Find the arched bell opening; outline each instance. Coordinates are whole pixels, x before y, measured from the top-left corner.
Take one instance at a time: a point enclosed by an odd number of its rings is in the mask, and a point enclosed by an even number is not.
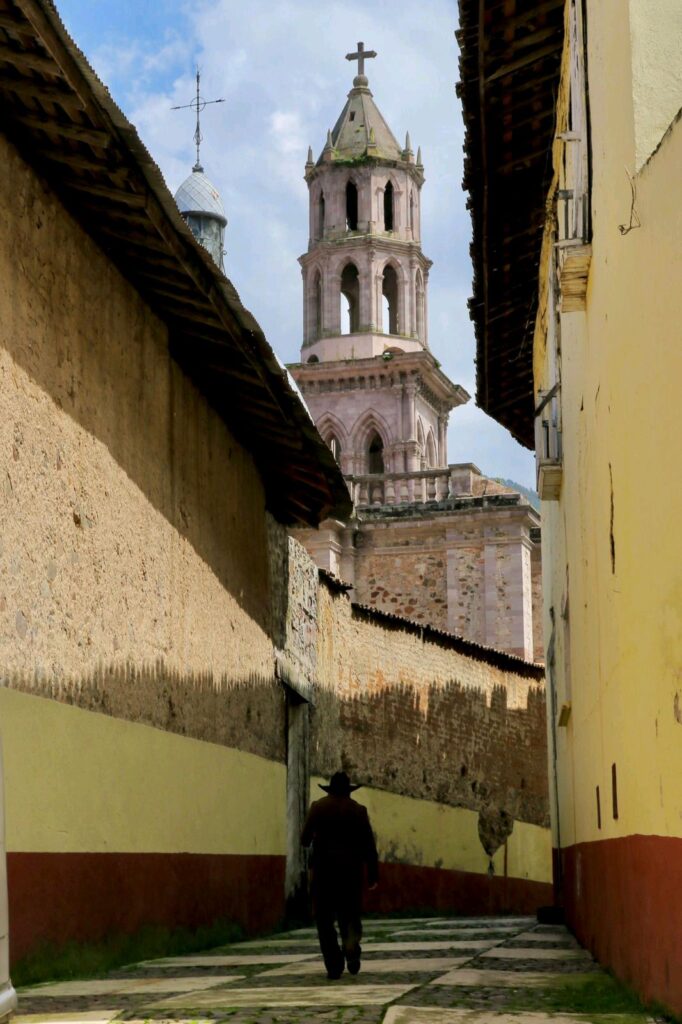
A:
[[[343,270],[341,278],[340,296],[341,328],[341,334],[356,333],[359,329],[359,276],[357,267],[352,263],[348,263]]]
[[[426,467],[426,452],[425,437],[422,422],[420,418],[418,418],[417,425],[417,441],[419,448],[419,455],[422,469]]]
[[[314,278],[312,294],[313,306],[313,336],[316,341],[322,337],[323,329],[323,313],[322,290],[322,282],[320,272],[317,271]]]
[[[320,240],[324,237],[325,219],[325,200],[324,193],[321,192],[317,203],[316,222],[316,239]]]
[[[355,232],[358,228],[358,193],[356,185],[350,181],[346,184],[346,230]]]
[[[370,436],[368,443],[367,454],[368,474],[384,474],[384,447],[383,442],[378,432],[374,431]]]
[[[394,231],[394,191],[392,183],[389,181],[386,185],[384,191],[384,229],[387,231]]]
[[[425,336],[425,312],[423,279],[420,271],[418,270],[416,275],[415,288],[416,329],[417,338],[423,341]]]
[[[399,334],[398,297],[398,276],[393,266],[389,265],[384,269],[382,285],[382,332],[394,335]]]
[[[430,430],[426,441],[426,467],[430,469],[437,467],[437,453],[435,440],[433,430]]]
[[[332,432],[327,439],[327,443],[331,451],[336,462],[340,464],[342,451],[341,444],[337,437]]]

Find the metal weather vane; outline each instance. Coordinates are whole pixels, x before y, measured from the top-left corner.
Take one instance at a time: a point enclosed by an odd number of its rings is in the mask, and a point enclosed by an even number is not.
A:
[[[200,126],[200,115],[207,105],[225,102],[224,98],[212,100],[204,100],[200,94],[200,70],[197,66],[196,75],[196,95],[190,103],[185,105],[173,106],[171,110],[190,109],[196,111],[196,126],[193,138],[196,146],[196,163],[193,169],[195,171],[203,171],[200,160],[200,146],[203,139]]]

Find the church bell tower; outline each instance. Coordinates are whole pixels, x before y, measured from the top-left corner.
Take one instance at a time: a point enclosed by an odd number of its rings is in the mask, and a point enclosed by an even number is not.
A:
[[[421,250],[421,190],[425,179],[420,150],[414,155],[408,132],[401,148],[374,101],[365,72],[365,61],[377,55],[361,43],[346,59],[358,62],[358,72],[340,115],[315,163],[310,148],[304,172],[309,191],[309,240],[307,253],[300,257],[303,278],[304,322],[300,363],[291,368],[321,433],[333,450],[349,483],[356,506],[413,499],[424,491],[413,479],[396,488],[396,479],[385,481],[385,475],[447,468],[446,431],[449,410],[469,399],[465,391],[448,380],[429,351],[427,292],[431,262]]]
[[[430,261],[422,254],[420,240],[420,195],[424,177],[420,152],[415,159],[408,134],[401,148],[373,100],[364,69],[365,60],[377,56],[359,43],[357,52],[346,56],[360,63],[348,99],[315,164],[310,149],[304,175],[309,189],[310,226],[308,251],[301,259],[304,289],[304,337],[301,361],[369,358],[382,355],[394,337],[404,352],[427,349],[427,290]]]

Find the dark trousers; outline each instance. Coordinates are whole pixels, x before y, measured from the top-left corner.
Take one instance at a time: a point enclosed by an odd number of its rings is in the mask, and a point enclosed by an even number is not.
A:
[[[313,894],[316,923],[321,951],[327,971],[331,974],[340,974],[344,967],[344,961],[350,963],[360,960],[362,931],[361,916],[362,904],[362,878],[357,878],[355,871],[352,878],[313,875]],[[338,923],[341,941],[340,947],[335,924]]]

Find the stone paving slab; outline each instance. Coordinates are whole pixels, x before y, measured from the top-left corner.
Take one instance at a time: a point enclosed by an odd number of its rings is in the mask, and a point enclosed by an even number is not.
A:
[[[396,946],[408,941],[408,936],[413,935],[420,936],[419,941],[426,941],[421,937],[431,934],[435,934],[435,938],[437,942],[447,942],[447,946],[452,949],[488,949],[500,942],[505,940],[495,939],[471,939],[463,938],[455,932],[438,932],[434,933],[424,932],[397,932],[394,934],[402,936],[402,942],[393,942],[390,944]],[[427,940],[430,946],[432,944],[430,940]],[[410,943],[414,947],[417,943]],[[450,939],[445,937],[450,935]]]
[[[509,1012],[474,1011],[462,1008],[416,1007],[403,1005],[389,1008],[384,1019],[384,1024],[588,1024],[632,1024],[632,1014],[575,1014],[563,1012],[555,1012],[551,1013],[522,1011],[517,1013]]]
[[[151,977],[127,979],[123,978],[114,978],[60,982],[19,990],[20,998],[31,999],[112,995],[133,995],[142,994],[196,992],[215,986],[221,983],[242,980],[243,975],[225,976],[204,977]]]
[[[236,951],[244,951],[266,949],[277,949],[275,948],[304,950],[311,949],[319,949],[319,944],[317,939],[267,939],[231,944],[230,949]]]
[[[417,952],[428,951],[439,951],[451,949],[467,949],[476,950],[488,948],[492,945],[494,941],[467,942],[456,940],[440,940],[436,941],[419,941],[409,942],[405,941],[385,943],[362,942],[363,953],[396,953],[413,951]]]
[[[477,937],[490,934],[511,935],[521,932],[524,926],[520,925],[512,928],[508,927],[498,927],[487,929],[466,929],[454,927],[440,926],[429,928],[399,929],[393,933],[398,936],[415,935],[428,936]]]
[[[483,958],[518,960],[590,960],[591,958],[587,952],[581,948],[573,948],[561,949],[529,947],[524,948],[501,946],[496,946],[479,954]]]
[[[79,1012],[50,1012],[31,1014],[20,1014],[12,1016],[12,1024],[108,1024],[120,1013],[120,1009],[112,1009],[107,1011],[98,1010]]]
[[[442,976],[433,980],[430,984],[437,985],[478,987],[527,987],[550,986],[565,979],[567,975],[560,973],[538,972],[525,972],[501,971],[492,969],[486,970],[471,968],[454,969]]]
[[[424,958],[376,959],[363,961],[363,968],[366,972],[375,974],[414,972],[435,972],[452,969],[466,962],[467,958],[437,957]],[[304,975],[318,972],[324,969],[321,958],[311,961],[281,966],[261,973],[258,977],[274,977]]]
[[[422,919],[418,924],[423,925],[437,925],[461,926],[465,928],[488,928],[492,930],[500,928],[529,928],[536,923],[536,918],[525,918],[444,918],[439,921],[433,918]]]
[[[577,948],[578,943],[567,929],[562,932],[546,933],[547,932],[532,931],[522,932],[515,936],[515,941],[524,941],[530,943],[551,943],[556,944],[563,943]]]
[[[313,957],[314,953],[302,954],[293,952],[289,955],[283,954],[254,954],[196,955],[144,961],[135,966],[148,968],[195,967],[217,968],[239,966],[275,965],[291,962],[302,961]]]
[[[169,1010],[174,1008],[203,1009],[226,1009],[238,1007],[317,1006],[349,1006],[384,1005],[407,994],[413,986],[396,984],[376,985],[358,984],[343,986],[327,983],[323,986],[255,988],[236,988],[199,992],[190,999],[187,995],[179,996],[143,1007],[149,1010]]]

